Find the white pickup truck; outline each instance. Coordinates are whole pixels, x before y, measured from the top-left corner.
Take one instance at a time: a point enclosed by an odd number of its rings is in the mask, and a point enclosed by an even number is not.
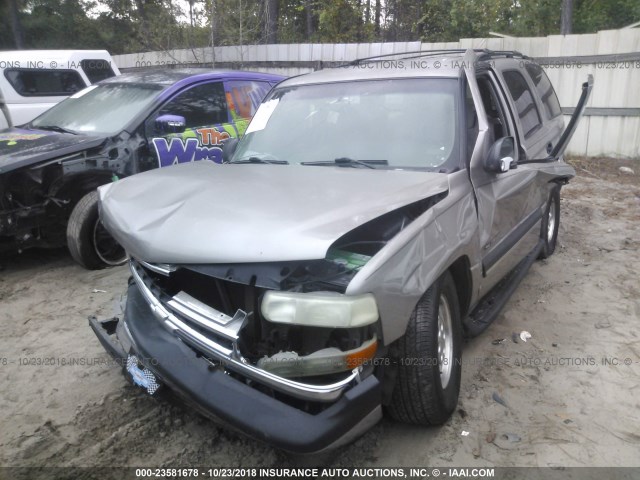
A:
[[[10,51],[0,52],[0,129],[25,124],[67,97],[98,81],[121,74],[106,50],[31,50],[29,51]]]

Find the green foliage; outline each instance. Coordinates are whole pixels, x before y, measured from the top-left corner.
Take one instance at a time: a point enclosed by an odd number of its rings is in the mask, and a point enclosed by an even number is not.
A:
[[[336,43],[344,43],[358,41],[362,38],[363,14],[361,7],[355,0],[335,0],[331,2],[326,2],[319,10],[319,23],[318,36],[321,41]]]
[[[212,42],[216,45],[258,44],[266,41],[266,0],[191,0],[190,5],[178,0],[16,0],[25,48],[86,48],[107,49],[113,54],[207,46]],[[517,36],[542,36],[559,33],[562,0],[278,0],[277,38],[280,43],[314,42],[319,43],[385,41],[456,41],[461,38],[486,37],[492,31]],[[573,19],[573,33],[584,33],[621,27],[640,20],[640,0],[574,0]],[[10,1],[0,2],[0,49],[15,49]],[[380,4],[380,32],[376,33],[376,4]]]
[[[576,4],[574,7],[574,18],[573,23],[574,29],[574,33],[588,33],[600,30],[615,29],[640,21],[640,1],[636,0],[609,0],[605,1],[599,0],[576,0]]]

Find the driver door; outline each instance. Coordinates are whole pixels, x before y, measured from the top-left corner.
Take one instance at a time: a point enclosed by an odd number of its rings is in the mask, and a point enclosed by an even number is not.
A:
[[[473,60],[466,69],[467,77],[478,118],[479,131],[477,137],[483,148],[475,150],[470,163],[470,176],[476,197],[479,221],[479,233],[483,280],[480,293],[481,297],[520,262],[537,244],[539,237],[539,223],[542,217],[540,200],[536,195],[537,170],[524,165],[517,165],[518,155],[522,149],[517,120],[507,100],[496,73],[489,67],[476,71]],[[485,170],[485,161],[492,144],[503,137],[513,137],[515,141],[515,157],[511,169],[503,173],[496,173]],[[527,107],[537,109],[532,94],[525,91],[521,100]]]
[[[147,139],[150,153],[156,166],[160,168],[178,164],[202,160],[208,160],[222,164],[222,147],[224,140],[237,136],[237,132],[230,121],[223,82],[217,81],[197,85],[177,94],[150,116],[145,123],[145,135]]]

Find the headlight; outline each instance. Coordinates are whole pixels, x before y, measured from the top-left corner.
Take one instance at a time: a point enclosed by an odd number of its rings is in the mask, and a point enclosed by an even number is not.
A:
[[[261,310],[263,317],[272,322],[295,325],[335,328],[351,328],[365,326],[376,322],[379,316],[376,302],[373,294],[367,294],[352,296],[331,292],[323,292],[301,293],[274,291],[267,291],[262,301]]]
[[[294,352],[280,352],[270,357],[264,357],[258,361],[258,367],[280,376],[288,378],[310,376],[314,376],[337,373],[361,367],[375,356],[377,349],[377,339],[375,335],[372,339],[365,342],[358,348],[344,352],[336,348],[326,348],[305,356],[299,356]]]

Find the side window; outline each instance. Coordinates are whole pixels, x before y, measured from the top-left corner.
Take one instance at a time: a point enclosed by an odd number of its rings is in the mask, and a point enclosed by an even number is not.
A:
[[[543,69],[539,65],[531,63],[527,63],[525,67],[533,82],[543,103],[546,116],[549,119],[554,118],[561,114],[561,108],[558,99],[551,83]]]
[[[480,93],[489,126],[489,137],[491,142],[508,135],[508,126],[502,106],[498,98],[495,83],[488,74],[481,74],[477,79]]]
[[[26,97],[33,96],[68,96],[86,87],[85,83],[78,72],[74,70],[32,69],[9,69],[5,71],[5,76],[11,85],[19,95]]]
[[[541,120],[532,93],[529,88],[524,77],[517,71],[512,70],[502,72],[509,91],[514,101],[523,129],[525,138],[529,137],[541,124]]]
[[[181,93],[163,106],[155,116],[166,115],[175,115],[184,117],[186,122],[185,127],[187,129],[204,126],[211,126],[216,124],[227,123],[228,121],[224,89],[221,82],[214,82],[196,86],[186,91]]]
[[[254,81],[229,81],[225,83],[226,96],[232,121],[236,121],[242,119],[248,120],[254,115],[263,98],[264,98],[271,88],[270,84],[266,82]]]
[[[92,84],[111,77],[115,76],[110,64],[108,61],[100,59],[84,59],[79,64],[89,80]]]

